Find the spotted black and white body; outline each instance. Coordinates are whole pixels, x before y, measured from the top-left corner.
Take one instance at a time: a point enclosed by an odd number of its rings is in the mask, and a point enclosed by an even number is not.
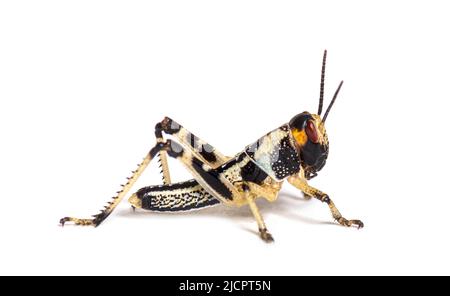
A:
[[[273,241],[255,202],[255,198],[262,197],[271,202],[275,201],[285,179],[304,193],[306,198],[317,198],[328,205],[335,220],[342,225],[350,227],[354,225],[360,228],[364,226],[360,220],[347,220],[340,213],[327,194],[310,186],[307,181],[316,176],[325,164],[328,154],[328,140],[325,129],[325,121],[342,85],[341,81],[325,114],[321,117],[323,101],[326,55],[325,50],[322,66],[319,107],[316,115],[306,112],[298,114],[287,123],[268,133],[232,157],[225,156],[216,149],[190,132],[177,122],[167,117],[155,126],[156,144],[149,152],[127,182],[113,199],[102,211],[91,219],[82,219],[66,217],[59,222],[63,225],[69,221],[79,225],[90,225],[97,226],[111,214],[152,160],[158,156],[161,164],[163,180],[163,185],[155,185],[142,188],[128,198],[133,207],[151,211],[166,212],[185,211],[204,208],[221,203],[230,206],[241,206],[248,205],[258,224],[261,238],[268,242]],[[192,175],[194,179],[178,183],[171,182],[167,157],[172,157],[180,161]],[[166,140],[164,135],[169,135],[174,139]]]

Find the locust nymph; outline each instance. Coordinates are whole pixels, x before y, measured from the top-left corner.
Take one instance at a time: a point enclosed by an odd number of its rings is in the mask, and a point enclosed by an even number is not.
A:
[[[231,157],[223,154],[211,145],[199,138],[172,119],[167,117],[155,125],[156,144],[150,150],[122,187],[103,210],[91,219],[83,219],[67,217],[61,219],[60,223],[72,222],[78,225],[87,225],[98,226],[109,216],[129,191],[148,165],[155,157],[159,158],[163,184],[144,187],[138,190],[130,196],[129,201],[133,208],[161,212],[175,212],[196,210],[219,204],[238,207],[248,205],[258,225],[260,237],[268,243],[274,240],[269,232],[255,202],[256,198],[262,197],[271,202],[276,200],[283,184],[286,180],[302,192],[307,199],[315,198],[327,204],[334,219],[340,224],[347,227],[354,226],[360,228],[365,225],[359,220],[349,220],[345,219],[327,194],[309,185],[308,180],[314,178],[325,165],[329,150],[329,144],[325,126],[325,122],[342,86],[343,82],[340,83],[326,111],[322,117],[326,57],[327,53],[325,50],[322,63],[319,103],[317,114],[313,114],[306,111],[295,116],[288,122],[266,134]],[[181,162],[194,178],[183,182],[172,182],[168,162],[168,156]],[[170,135],[172,139],[166,139],[165,135]]]

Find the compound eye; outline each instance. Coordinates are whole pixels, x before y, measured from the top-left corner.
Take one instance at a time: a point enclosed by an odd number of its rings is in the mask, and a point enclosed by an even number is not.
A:
[[[317,130],[313,121],[311,120],[310,119],[307,123],[305,130],[309,140],[314,143],[317,144],[319,141]]]

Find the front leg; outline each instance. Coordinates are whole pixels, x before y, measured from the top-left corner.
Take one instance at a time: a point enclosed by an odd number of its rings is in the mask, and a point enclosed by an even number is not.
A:
[[[355,226],[359,228],[363,228],[364,226],[363,222],[359,220],[348,220],[343,217],[337,208],[334,203],[327,194],[311,186],[307,183],[306,179],[299,175],[289,177],[288,182],[303,192],[308,196],[311,196],[325,203],[329,206],[331,212],[334,219],[340,224],[347,227]]]

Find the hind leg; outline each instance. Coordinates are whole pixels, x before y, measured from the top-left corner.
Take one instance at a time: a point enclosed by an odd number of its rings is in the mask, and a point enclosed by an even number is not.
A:
[[[239,193],[229,180],[222,176],[220,172],[212,167],[201,159],[190,149],[184,147],[173,140],[168,140],[163,143],[159,143],[150,151],[153,156],[165,150],[169,156],[180,161],[192,175],[202,187],[212,195],[225,203],[233,201],[235,196],[239,196]]]
[[[60,220],[60,224],[63,225],[67,222],[72,222],[77,225],[90,226],[97,226],[105,220],[117,206],[125,196],[143,172],[154,157],[158,154],[160,157],[164,184],[172,184],[167,159],[167,149],[162,149],[166,143],[163,137],[163,132],[167,134],[172,135],[186,145],[188,154],[192,156],[193,164],[186,164],[192,168],[199,166],[201,167],[203,163],[209,165],[210,169],[219,166],[229,159],[223,155],[213,147],[197,137],[169,118],[165,118],[162,122],[157,124],[155,129],[155,133],[157,140],[157,145],[147,154],[142,162],[135,171],[132,172],[133,174],[117,193],[99,214],[93,216],[93,219],[83,219],[72,217],[65,217]]]
[[[216,168],[225,162],[230,158],[225,156],[215,148],[186,129],[178,123],[166,116],[164,120],[155,125],[155,135],[158,143],[163,143],[165,141],[163,133],[173,136],[198,158],[205,162],[213,168]],[[168,163],[166,150],[159,153],[159,159],[163,183],[167,185],[171,183],[170,173]]]
[[[88,226],[97,226],[101,224],[112,212],[122,200],[126,195],[131,188],[145,170],[153,158],[155,156],[149,152],[144,158],[142,162],[138,166],[138,168],[134,171],[132,171],[132,177],[127,178],[127,182],[123,185],[121,190],[117,192],[117,195],[112,198],[112,201],[108,202],[107,206],[105,206],[103,210],[101,210],[99,214],[94,215],[92,219],[83,219],[71,217],[65,217],[60,220],[60,224],[63,226],[68,222],[72,222],[77,225]]]
[[[176,138],[183,146],[198,158],[208,165],[213,168],[217,168],[230,159],[230,157],[225,156],[219,151],[214,147],[198,137],[186,129],[181,125],[175,121],[167,117],[164,120],[157,124],[155,128],[155,134],[158,139],[163,139],[162,133],[170,135]]]

